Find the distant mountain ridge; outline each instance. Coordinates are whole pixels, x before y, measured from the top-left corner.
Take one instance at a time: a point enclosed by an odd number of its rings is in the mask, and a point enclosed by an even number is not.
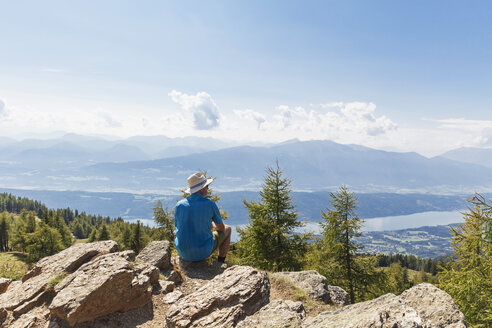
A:
[[[481,148],[465,147],[460,148],[452,150],[445,153],[439,156],[439,157],[453,160],[465,163],[469,163],[476,164],[492,168],[492,148]]]
[[[147,137],[134,137],[122,140],[101,140],[97,138],[71,135],[60,139],[44,140],[26,140],[0,149],[0,186],[27,189],[58,189],[100,191],[161,192],[175,194],[186,185],[186,177],[198,170],[207,170],[213,176],[217,177],[214,187],[221,191],[256,190],[261,186],[266,166],[274,166],[277,160],[286,177],[292,179],[292,187],[296,190],[334,190],[344,183],[354,191],[369,192],[402,192],[465,193],[476,191],[489,191],[492,186],[492,169],[479,165],[455,161],[442,157],[428,158],[413,152],[401,153],[377,150],[357,145],[344,145],[329,141],[304,141],[292,140],[279,144],[267,146],[241,146],[227,147],[226,143],[214,139],[189,137],[173,139],[161,136]],[[164,153],[167,157],[154,159]]]
[[[83,168],[78,174],[89,175],[106,176],[112,181],[118,181],[124,176],[138,179],[138,184],[154,188],[166,186],[172,189],[182,187],[188,175],[197,170],[207,169],[210,174],[218,177],[215,187],[224,190],[254,190],[260,187],[267,166],[273,166],[278,161],[286,176],[292,179],[294,189],[309,190],[332,190],[343,184],[359,190],[368,191],[415,190],[431,188],[439,188],[456,191],[462,188],[480,188],[492,186],[492,170],[481,166],[462,163],[442,158],[429,159],[416,153],[402,153],[388,152],[355,145],[343,145],[328,141],[306,141],[263,147],[242,146],[183,156],[146,161],[140,161],[124,163],[102,163]]]
[[[147,160],[196,153],[229,147],[237,144],[210,138],[187,137],[177,138],[171,138],[164,136],[136,136],[125,139],[109,140],[99,137],[86,136],[74,134],[67,134],[62,137],[49,139],[27,139],[20,141],[4,137],[0,137],[0,161],[14,160],[25,167],[37,168],[39,164],[45,162],[51,165],[78,162],[80,166],[103,162],[125,162],[139,160]]]

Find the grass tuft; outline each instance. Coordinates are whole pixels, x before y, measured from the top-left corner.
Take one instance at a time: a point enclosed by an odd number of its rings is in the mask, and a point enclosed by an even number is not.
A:
[[[61,272],[63,273],[58,274],[55,278],[51,279],[48,284],[49,284],[50,287],[54,287],[68,275],[66,272]]]

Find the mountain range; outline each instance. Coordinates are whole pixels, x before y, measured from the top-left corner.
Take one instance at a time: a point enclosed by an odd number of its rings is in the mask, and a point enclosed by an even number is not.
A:
[[[0,187],[31,189],[106,191],[128,191],[136,193],[153,192],[176,194],[185,186],[187,176],[198,170],[207,170],[209,174],[217,178],[214,187],[221,191],[254,190],[260,188],[268,166],[273,167],[278,162],[286,177],[291,178],[293,190],[334,190],[344,183],[353,190],[363,192],[420,192],[445,193],[467,193],[475,191],[489,191],[492,184],[492,168],[478,160],[471,163],[456,160],[461,156],[448,153],[430,159],[413,152],[403,153],[384,151],[356,145],[344,145],[329,141],[301,141],[297,140],[271,145],[237,145],[210,138],[187,137],[174,139],[162,136],[144,137],[134,137],[126,139],[112,140],[75,135],[67,135],[61,138],[45,140],[30,139],[21,141],[4,138],[0,140]],[[479,159],[488,160],[485,155]]]

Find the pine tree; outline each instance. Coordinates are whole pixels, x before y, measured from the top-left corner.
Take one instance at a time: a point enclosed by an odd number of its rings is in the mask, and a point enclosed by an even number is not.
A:
[[[7,221],[7,217],[6,215],[2,215],[0,219],[0,250],[1,252],[5,252],[9,250],[9,227]]]
[[[299,270],[302,265],[302,259],[307,248],[307,241],[310,234],[297,234],[294,229],[304,226],[304,223],[297,220],[298,215],[290,195],[290,180],[282,177],[282,173],[277,161],[276,168],[268,167],[264,183],[260,192],[260,202],[254,202],[243,201],[249,212],[249,221],[244,229],[240,228],[237,229],[241,239],[236,245],[238,254],[244,263],[264,269],[277,271],[288,270]]]
[[[71,246],[73,241],[72,234],[70,230],[66,224],[64,219],[63,218],[63,217],[58,214],[54,214],[54,218],[51,220],[54,221],[54,227],[60,234],[63,246],[66,248]]]
[[[93,228],[88,238],[88,242],[90,243],[96,241],[98,233],[97,229],[95,228]]]
[[[109,233],[105,224],[103,224],[100,233],[98,235],[97,240],[100,241],[109,240]]]
[[[472,206],[467,213],[463,213],[465,221],[456,228],[451,228],[452,236],[452,244],[454,251],[453,259],[449,264],[442,267],[443,271],[438,276],[439,286],[451,295],[470,324],[474,327],[492,327],[492,205],[485,200],[481,195],[477,194],[469,201]]]
[[[342,186],[336,193],[330,193],[332,209],[327,209],[322,214],[320,225],[321,231],[321,238],[317,240],[308,257],[308,267],[316,270],[326,277],[329,284],[340,286],[348,291],[352,304],[357,300],[364,300],[377,296],[378,292],[387,282],[388,277],[380,270],[376,270],[375,266],[378,261],[377,257],[370,257],[358,255],[363,246],[354,240],[361,235],[361,229],[362,221],[358,216],[356,212],[357,200],[353,193],[349,192],[348,187]]]
[[[140,222],[138,219],[136,226],[135,224],[132,231],[131,240],[131,248],[138,254],[143,247],[144,245],[143,235]]]
[[[127,225],[125,225],[123,229],[122,238],[123,249],[131,249],[131,232]]]
[[[361,226],[362,222],[355,212],[357,199],[344,185],[335,193],[330,193],[333,210],[327,209],[326,212],[322,212],[322,220],[321,225],[324,242],[323,246],[335,262],[340,268],[340,272],[347,285],[351,303],[355,302],[354,293],[355,258],[357,250],[361,249],[361,245],[355,242],[354,238],[361,236]]]
[[[163,208],[161,201],[157,201],[155,206],[153,209],[153,213],[154,220],[159,228],[161,229],[162,235],[162,239],[167,240],[172,244],[174,243],[175,235],[175,230],[174,219],[173,215],[167,208]]]
[[[35,231],[36,227],[35,213],[33,212],[29,212],[26,216],[26,232],[28,233],[32,233]]]

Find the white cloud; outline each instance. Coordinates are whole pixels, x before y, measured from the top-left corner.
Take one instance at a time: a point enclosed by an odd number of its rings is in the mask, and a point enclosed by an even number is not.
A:
[[[299,129],[303,125],[303,121],[307,120],[309,116],[305,109],[299,106],[294,108],[290,108],[284,105],[281,105],[276,108],[279,112],[280,110],[280,115],[275,116],[280,122],[281,127],[285,129],[291,127],[295,129]]]
[[[436,120],[439,124],[438,128],[442,130],[457,131],[462,133],[467,136],[459,143],[458,147],[481,147],[485,146],[489,147],[492,146],[492,121],[484,120],[469,120],[462,118],[451,118],[447,119]]]
[[[330,139],[342,142],[358,142],[367,138],[383,135],[389,131],[396,130],[398,125],[385,116],[376,116],[375,112],[376,106],[372,103],[354,102],[346,103],[339,102],[321,105],[320,108],[307,110],[302,107],[296,107],[292,108],[288,106],[282,105],[276,108],[280,113],[273,116],[273,120],[264,122],[264,126],[272,129],[310,136],[310,138]]]
[[[257,128],[260,129],[262,128],[262,125],[266,120],[265,116],[258,112],[249,109],[245,110],[234,110],[234,113],[240,118],[244,120],[255,121],[257,124]]]
[[[188,95],[175,90],[173,90],[168,94],[174,102],[179,104],[184,109],[191,112],[193,116],[194,127],[199,130],[209,130],[218,127],[220,122],[220,116],[218,107],[210,95],[205,92],[199,92],[195,95]]]
[[[122,123],[108,112],[104,111],[99,111],[98,115],[102,120],[102,124],[107,126],[108,127],[121,127],[122,125]]]

